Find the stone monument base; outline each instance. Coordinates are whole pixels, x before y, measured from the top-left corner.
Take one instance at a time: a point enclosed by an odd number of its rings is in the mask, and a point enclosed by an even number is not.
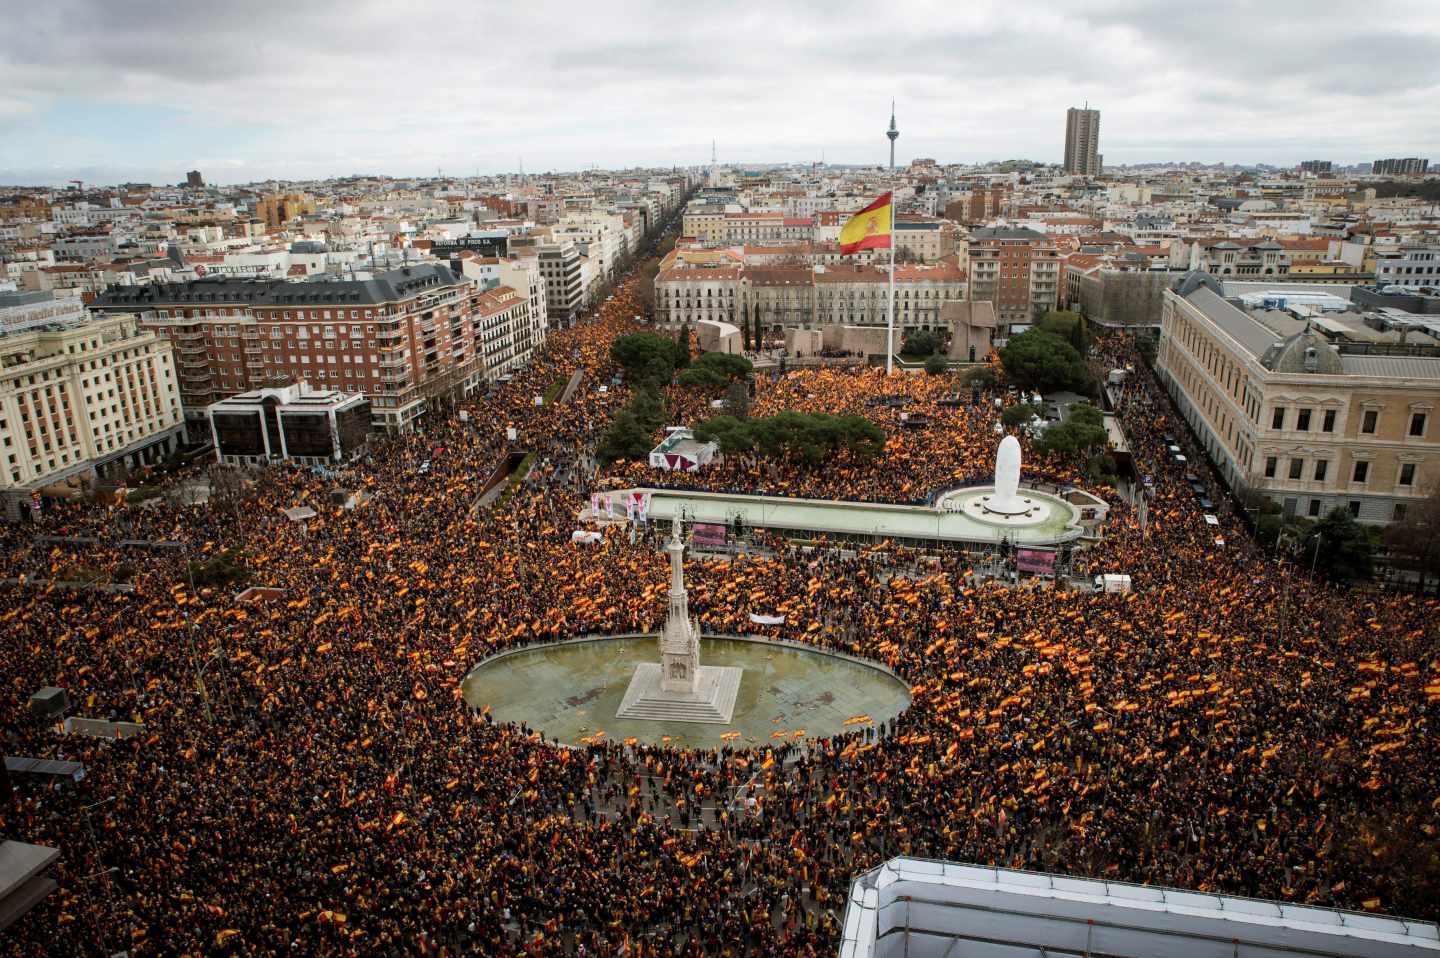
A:
[[[616,713],[616,718],[672,722],[688,722],[712,724],[728,724],[731,720],[743,669],[736,667],[699,666],[695,690],[691,693],[665,692],[661,687],[661,665],[657,663],[642,663],[637,665],[624,697]]]

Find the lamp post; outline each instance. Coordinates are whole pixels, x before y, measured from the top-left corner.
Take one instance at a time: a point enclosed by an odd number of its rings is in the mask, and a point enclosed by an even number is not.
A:
[[[84,877],[88,879],[100,875],[104,875],[107,912],[103,917],[107,920],[113,916],[114,908],[113,886],[109,875],[118,869],[104,867],[101,861],[99,846],[90,813],[92,809],[115,802],[115,796],[112,795],[97,802],[81,807],[93,854],[98,870]],[[105,950],[104,938],[105,936],[104,927],[101,923],[101,916],[96,915],[96,942],[103,954]]]

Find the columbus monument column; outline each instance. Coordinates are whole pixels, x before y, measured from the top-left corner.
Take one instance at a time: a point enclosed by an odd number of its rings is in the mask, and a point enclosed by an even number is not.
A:
[[[690,617],[683,573],[684,544],[681,535],[681,520],[678,510],[673,519],[671,539],[664,548],[670,559],[670,582],[667,617],[658,639],[659,663],[642,663],[637,666],[617,713],[616,718],[725,724],[730,722],[743,669],[736,667],[701,666],[699,657],[700,635],[697,621]]]

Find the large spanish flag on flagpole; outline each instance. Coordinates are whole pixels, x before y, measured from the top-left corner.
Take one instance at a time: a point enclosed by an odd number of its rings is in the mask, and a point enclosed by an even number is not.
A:
[[[846,222],[840,231],[839,240],[841,255],[848,255],[867,249],[884,249],[890,247],[893,217],[892,192],[886,192]]]

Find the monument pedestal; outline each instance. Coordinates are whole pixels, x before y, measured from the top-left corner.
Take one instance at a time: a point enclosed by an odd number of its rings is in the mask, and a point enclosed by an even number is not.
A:
[[[661,688],[662,666],[658,663],[640,663],[637,667],[616,715],[617,718],[673,722],[690,722],[710,724],[728,724],[731,719],[743,669],[736,667],[700,666],[696,673],[693,691],[680,692],[666,691]]]

